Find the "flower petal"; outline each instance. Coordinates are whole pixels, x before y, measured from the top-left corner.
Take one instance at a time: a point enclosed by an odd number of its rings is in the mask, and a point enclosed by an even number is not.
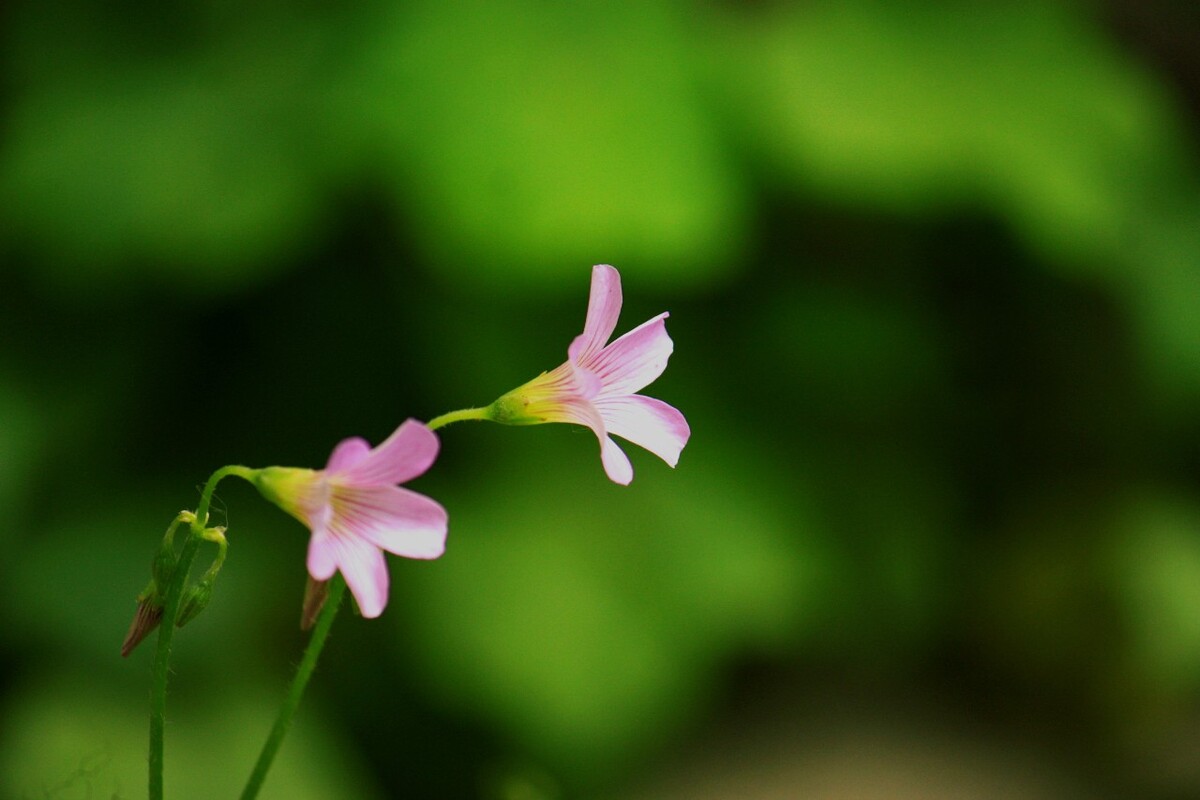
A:
[[[432,465],[438,453],[439,441],[436,435],[422,423],[414,419],[408,419],[386,440],[365,456],[349,467],[338,471],[337,476],[340,482],[361,486],[384,486],[405,482],[422,474]]]
[[[332,452],[325,468],[325,472],[334,472],[347,469],[360,461],[369,454],[371,449],[369,443],[360,437],[352,437],[344,440],[338,444]]]
[[[331,532],[314,533],[309,546],[307,567],[314,580],[323,581],[332,577],[335,571],[341,571],[364,617],[372,618],[378,616],[386,605],[389,580],[383,553],[367,541],[344,536],[339,536]]]
[[[633,471],[632,466],[628,458],[618,445],[609,436],[602,436],[601,441],[601,452],[603,466],[609,478],[620,485],[629,485],[633,477]]]
[[[383,552],[368,542],[338,537],[336,541],[338,562],[338,567],[343,575],[363,617],[368,618],[378,617],[386,607],[389,587],[389,577]]]
[[[332,577],[337,568],[337,552],[336,543],[333,536],[326,531],[314,531],[309,543],[307,558],[307,568],[313,579],[320,581],[327,580]]]
[[[601,446],[602,463],[609,478],[618,484],[627,485],[631,482],[633,475],[632,466],[627,457],[617,444],[608,436],[604,421],[596,407],[592,403],[581,400],[575,400],[562,404],[562,414],[558,421],[570,422],[587,426],[596,434]]]
[[[574,362],[568,361],[564,366],[568,367],[572,376],[576,395],[584,400],[590,400],[600,394],[604,388],[604,384],[599,375],[590,369]]]
[[[671,466],[675,468],[681,451],[690,437],[690,429],[683,415],[677,409],[658,399],[639,395],[632,395],[624,397],[603,398],[594,403],[603,420],[607,431],[642,447],[658,456]]]
[[[569,348],[568,353],[571,360],[578,361],[590,357],[602,349],[616,326],[622,304],[622,296],[619,272],[611,266],[601,264],[593,267],[588,309],[583,333],[574,339]]]
[[[624,335],[606,347],[597,355],[583,365],[598,374],[603,384],[601,396],[617,396],[633,394],[654,381],[665,369],[673,348],[673,343],[666,331],[665,320],[670,314],[664,312]]]
[[[444,508],[431,498],[400,487],[382,486],[378,487],[339,487],[335,492],[333,530],[340,538],[356,538],[396,554],[410,558],[431,559],[439,557],[444,551],[447,532],[447,514]]]

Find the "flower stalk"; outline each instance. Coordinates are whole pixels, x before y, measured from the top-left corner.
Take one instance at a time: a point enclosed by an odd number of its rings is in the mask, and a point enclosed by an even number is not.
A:
[[[455,422],[472,420],[481,421],[490,419],[490,408],[470,408],[446,413],[432,419],[426,426],[431,430],[435,430]]]
[[[323,649],[345,592],[346,584],[340,575],[335,575],[328,583],[328,594],[319,614],[310,640],[288,690],[271,731],[260,753],[250,777],[241,795],[241,800],[254,800],[260,791],[267,774],[291,725],[294,716]]]

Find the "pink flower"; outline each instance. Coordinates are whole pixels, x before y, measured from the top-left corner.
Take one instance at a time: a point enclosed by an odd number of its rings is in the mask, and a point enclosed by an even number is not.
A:
[[[447,513],[440,504],[425,496],[395,485],[422,475],[433,463],[439,450],[438,437],[423,424],[410,418],[374,450],[363,438],[348,438],[335,447],[324,470],[272,467],[255,471],[253,481],[261,493],[312,530],[306,562],[311,578],[324,582],[340,570],[364,617],[373,618],[381,614],[387,602],[389,579],[383,551],[411,558],[432,559],[443,554],[447,532]]]
[[[666,311],[606,345],[616,326],[622,302],[619,272],[608,264],[593,267],[590,297],[583,333],[570,344],[567,362],[498,399],[488,410],[490,419],[507,424],[537,424],[547,422],[568,422],[590,427],[599,439],[604,470],[615,483],[629,485],[634,474],[628,458],[609,435],[616,435],[649,450],[674,468],[690,434],[689,426],[680,411],[662,401],[636,393],[662,375],[674,346],[665,329]]]

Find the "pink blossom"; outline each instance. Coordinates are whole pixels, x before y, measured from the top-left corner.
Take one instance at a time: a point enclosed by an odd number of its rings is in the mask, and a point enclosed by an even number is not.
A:
[[[622,302],[619,272],[608,264],[593,267],[589,304],[583,333],[571,342],[566,363],[498,399],[489,409],[491,419],[508,424],[536,424],[546,422],[567,422],[590,427],[599,438],[603,467],[614,482],[627,486],[634,475],[629,459],[610,436],[615,435],[647,449],[674,468],[691,432],[681,412],[663,401],[635,393],[654,381],[664,370],[674,347],[665,327],[666,311],[612,342],[607,343],[616,326]]]
[[[410,418],[374,450],[365,440],[355,437],[344,440],[334,449],[324,470],[272,467],[255,471],[254,482],[262,494],[312,530],[306,561],[311,578],[324,582],[340,570],[364,617],[377,618],[387,604],[389,578],[383,551],[411,558],[432,559],[443,554],[447,532],[447,513],[440,504],[425,496],[397,486],[424,473],[434,463],[439,447],[438,437],[423,424]]]

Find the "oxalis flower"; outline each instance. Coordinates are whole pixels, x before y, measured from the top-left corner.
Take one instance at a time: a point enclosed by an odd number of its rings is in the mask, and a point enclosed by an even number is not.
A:
[[[595,432],[600,442],[602,463],[609,478],[624,486],[632,481],[633,471],[628,458],[612,438],[613,434],[645,448],[674,468],[691,432],[681,412],[661,400],[636,394],[663,373],[674,346],[665,329],[666,311],[608,344],[617,322],[622,303],[619,272],[610,265],[593,266],[590,298],[583,333],[574,339],[568,349],[567,362],[501,397],[486,410],[487,417],[498,422],[517,425],[564,422],[587,426]]]
[[[307,570],[315,581],[326,581],[340,570],[364,618],[380,616],[387,603],[389,578],[383,551],[419,560],[437,558],[444,552],[448,517],[443,507],[428,497],[397,486],[424,473],[434,463],[439,447],[438,437],[422,423],[409,418],[389,438],[373,450],[363,438],[349,438],[336,445],[324,470],[272,467],[254,471],[252,479],[263,496],[305,524],[312,532],[307,558]]]

